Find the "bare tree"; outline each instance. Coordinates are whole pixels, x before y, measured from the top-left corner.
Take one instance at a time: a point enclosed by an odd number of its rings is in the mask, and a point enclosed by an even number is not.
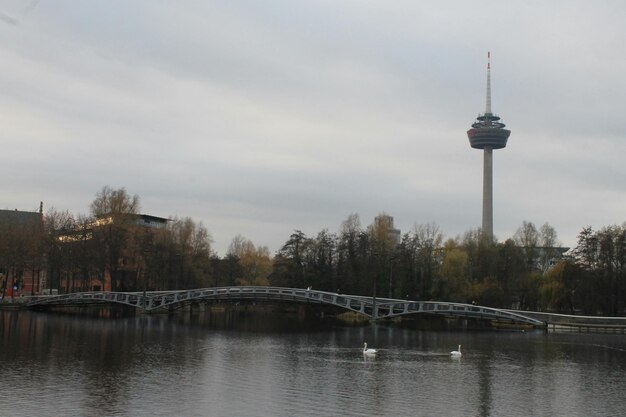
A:
[[[187,217],[182,219],[174,219],[168,228],[172,238],[174,262],[177,266],[172,268],[174,280],[170,284],[171,287],[182,288],[190,288],[196,286],[207,286],[209,283],[209,276],[211,269],[211,259],[212,251],[211,247],[212,239],[210,234],[201,222],[195,223],[191,218]]]
[[[123,265],[125,252],[128,246],[132,228],[139,210],[139,197],[129,195],[124,188],[115,190],[108,186],[104,186],[101,191],[96,194],[96,198],[91,205],[91,212],[95,220],[94,225],[93,238],[102,249],[105,261],[105,269],[109,271],[111,278],[111,290],[126,290],[131,284]]]
[[[528,222],[524,220],[521,226],[518,228],[513,237],[514,242],[523,249],[526,258],[527,268],[531,271],[538,268],[537,260],[539,255],[538,246],[540,239],[540,235],[535,226],[532,222]]]
[[[125,188],[121,188],[116,190],[107,185],[102,188],[96,195],[96,199],[92,202],[90,207],[92,215],[97,218],[105,216],[116,216],[132,214],[138,214],[140,209],[139,198],[136,194],[132,196],[128,194]]]
[[[539,243],[541,248],[539,256],[539,264],[541,271],[545,273],[551,265],[555,262],[556,258],[560,256],[560,252],[558,248],[561,244],[558,239],[556,230],[546,222],[541,227],[539,231]]]

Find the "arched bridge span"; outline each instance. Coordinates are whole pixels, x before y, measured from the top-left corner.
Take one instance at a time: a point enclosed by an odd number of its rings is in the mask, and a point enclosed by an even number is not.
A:
[[[416,301],[369,297],[334,293],[314,290],[277,287],[245,286],[235,286],[173,291],[145,292],[82,292],[57,295],[32,297],[26,305],[30,308],[53,306],[99,304],[105,303],[126,305],[150,312],[162,309],[175,309],[191,303],[204,303],[220,301],[280,301],[298,303],[314,303],[331,305],[353,311],[374,319],[380,319],[419,314],[428,314],[502,321],[539,326],[545,325],[542,321],[513,312],[492,308],[467,304],[435,301]]]

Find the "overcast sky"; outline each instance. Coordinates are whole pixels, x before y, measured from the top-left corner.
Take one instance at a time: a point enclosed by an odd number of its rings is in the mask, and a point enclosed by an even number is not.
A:
[[[296,228],[312,237],[325,228],[334,233],[351,213],[359,213],[363,227],[382,211],[391,215],[404,234],[416,225],[435,221],[447,238],[481,226],[482,151],[470,148],[466,132],[485,106],[486,54],[492,52],[492,108],[512,132],[506,149],[494,151],[494,233],[501,242],[512,236],[524,220],[554,226],[563,245],[573,246],[583,226],[601,227],[626,222],[626,2],[618,1],[292,1],[61,1],[0,1],[0,208],[36,211],[39,205],[86,215],[96,193],[106,185],[140,196],[142,213],[165,217],[189,217],[204,224],[214,238],[214,249],[222,256],[234,236],[241,235],[276,252]]]

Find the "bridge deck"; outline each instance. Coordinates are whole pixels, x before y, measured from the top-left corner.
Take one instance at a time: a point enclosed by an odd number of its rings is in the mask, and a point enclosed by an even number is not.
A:
[[[495,320],[537,326],[545,326],[543,321],[527,316],[522,313],[467,304],[431,301],[415,301],[368,297],[305,289],[275,287],[239,286],[237,287],[221,287],[174,291],[142,292],[84,292],[56,295],[31,297],[26,303],[29,308],[66,305],[112,303],[127,305],[150,312],[161,309],[172,309],[191,303],[223,301],[248,300],[265,301],[270,300],[303,303],[317,303],[330,305],[353,311],[374,319],[380,319],[419,314],[428,314],[489,320]]]

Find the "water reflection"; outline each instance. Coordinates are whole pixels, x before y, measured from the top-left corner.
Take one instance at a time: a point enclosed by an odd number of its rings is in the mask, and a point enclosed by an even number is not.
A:
[[[275,416],[449,415],[488,416],[567,415],[625,415],[625,395],[626,341],[617,335],[563,335],[536,333],[424,331],[385,324],[348,327],[335,322],[308,322],[292,317],[234,312],[219,314],[192,313],[173,316],[88,317],[0,311],[0,338],[2,349],[0,364],[1,414],[16,416],[90,415]],[[362,355],[364,342],[380,351],[374,356]],[[454,360],[449,352],[461,343],[464,357]]]

